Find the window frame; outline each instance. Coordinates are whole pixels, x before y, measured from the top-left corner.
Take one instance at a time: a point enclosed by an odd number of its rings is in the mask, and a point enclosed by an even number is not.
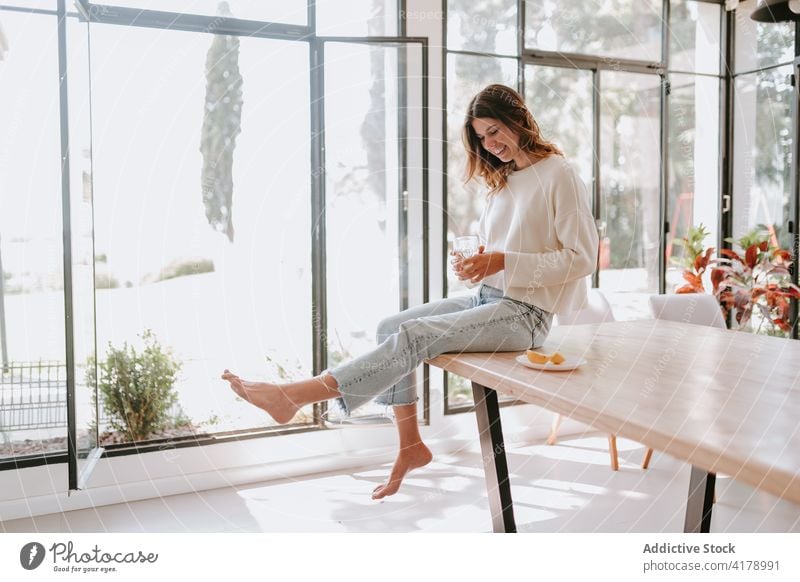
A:
[[[517,56],[450,49],[447,45],[448,0],[443,0],[442,39],[442,62],[446,63],[449,54],[471,54],[477,56],[501,58],[516,58],[518,63],[517,90],[524,94],[526,65],[537,65],[572,68],[592,71],[593,81],[593,169],[591,190],[595,220],[600,222],[602,213],[600,158],[600,103],[601,95],[600,72],[606,70],[659,75],[661,79],[660,123],[661,127],[659,198],[659,231],[658,267],[659,273],[658,292],[662,294],[666,292],[666,243],[669,230],[667,219],[669,150],[668,143],[670,73],[715,77],[720,80],[720,104],[725,103],[724,98],[729,85],[729,48],[722,45],[729,40],[726,23],[730,17],[725,11],[723,0],[692,0],[690,1],[720,5],[720,65],[718,74],[672,71],[669,66],[670,30],[670,0],[662,0],[661,60],[657,62],[548,51],[526,47],[524,33],[526,4],[525,0],[517,0],[517,34],[518,52]],[[446,255],[447,243],[448,190],[447,185],[447,142],[442,145],[444,199],[442,216],[443,224],[442,247]],[[718,156],[721,174],[728,157],[728,141],[723,138],[729,124],[728,109],[724,107],[720,114],[720,135]],[[461,413],[473,410],[471,405],[452,407],[449,402],[448,373],[444,372],[444,401],[445,415]],[[723,183],[719,178],[718,215],[720,238],[727,235],[722,234],[722,201]],[[448,297],[446,259],[442,269],[442,297]],[[442,89],[443,103],[447,104],[447,68],[445,64],[443,71]],[[592,274],[592,288],[599,287],[599,268]],[[447,119],[444,115],[442,131],[444,136],[448,136]],[[514,404],[512,400],[501,405]]]
[[[737,10],[733,10],[725,14],[725,45],[726,62],[724,82],[724,123],[721,129],[724,134],[721,139],[724,143],[724,155],[721,171],[721,186],[720,235],[717,244],[717,249],[732,249],[732,244],[724,240],[734,236],[734,166],[731,160],[734,152],[735,138],[734,131],[736,107],[736,78],[741,75],[749,75],[788,65],[793,65],[793,95],[791,107],[792,143],[791,162],[795,170],[790,173],[789,202],[789,212],[790,222],[787,226],[793,242],[791,250],[795,262],[791,268],[792,280],[795,284],[800,284],[800,270],[797,264],[800,254],[800,179],[797,174],[800,167],[800,20],[795,20],[794,49],[794,59],[771,63],[755,69],[736,71],[735,61],[736,51],[736,24]],[[790,299],[790,318],[793,323],[789,339],[800,339],[800,302],[795,299]]]
[[[308,25],[296,25],[108,6],[86,0],[75,0],[75,11],[66,11],[67,0],[53,0],[54,9],[28,8],[8,5],[0,0],[0,10],[59,16],[59,77],[66,78],[67,67],[65,39],[67,18],[75,18],[83,22],[252,37],[305,43],[309,46],[311,182],[311,208],[315,226],[311,235],[312,258],[312,302],[311,309],[313,374],[319,374],[327,368],[325,339],[326,335],[327,309],[324,275],[325,271],[324,112],[324,42],[341,42],[384,45],[419,45],[421,52],[421,100],[422,132],[421,227],[424,234],[428,229],[429,169],[428,149],[429,67],[429,38],[406,36],[406,0],[396,0],[398,36],[316,36],[315,0],[307,0]],[[65,236],[64,259],[65,282],[67,333],[66,349],[67,373],[67,447],[65,451],[14,456],[0,459],[0,471],[63,463],[67,463],[69,490],[82,489],[85,479],[79,482],[75,408],[69,404],[75,401],[75,372],[72,310],[71,249]],[[323,421],[326,403],[318,403],[314,405],[313,423],[240,430],[108,445],[95,455],[94,462],[99,459],[268,437],[331,430]],[[69,145],[66,84],[62,83],[59,97],[62,158],[68,164]],[[64,209],[63,232],[70,232],[69,211],[70,192],[69,169],[67,164],[62,171],[62,205]],[[423,236],[422,275],[421,293],[424,301],[429,299],[429,240]],[[423,410],[422,425],[430,424],[430,384],[426,363],[423,378]],[[406,191],[410,180],[404,164],[398,175],[398,192]],[[408,308],[409,296],[407,287],[400,292],[400,309]],[[401,265],[400,285],[409,280],[408,262]],[[407,145],[400,148],[401,164],[408,158]],[[404,128],[408,122],[403,113],[399,121]]]

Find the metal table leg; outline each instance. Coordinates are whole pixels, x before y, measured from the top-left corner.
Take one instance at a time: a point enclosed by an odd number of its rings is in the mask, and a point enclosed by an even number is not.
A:
[[[507,463],[504,446],[497,393],[493,390],[472,381],[473,395],[478,426],[489,502],[492,519],[493,531],[497,533],[516,533]]]
[[[694,466],[692,466],[685,518],[684,533],[709,533],[712,513],[716,475]]]

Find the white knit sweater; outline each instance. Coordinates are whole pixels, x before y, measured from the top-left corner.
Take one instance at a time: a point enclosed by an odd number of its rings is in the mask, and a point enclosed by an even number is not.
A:
[[[590,205],[590,196],[577,171],[561,156],[553,155],[523,169],[511,173],[506,186],[495,194],[488,197],[479,225],[479,235],[488,252],[499,251],[505,253],[505,269],[484,279],[483,283],[503,290],[506,296],[531,304],[553,313],[581,309],[586,299],[587,283],[585,278],[595,271],[598,248],[598,236]]]

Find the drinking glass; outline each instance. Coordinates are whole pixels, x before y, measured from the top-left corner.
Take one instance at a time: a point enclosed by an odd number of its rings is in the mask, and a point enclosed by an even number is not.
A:
[[[465,236],[455,237],[453,249],[456,254],[455,260],[462,260],[470,257],[477,253],[479,248],[479,238],[475,235],[469,235]]]

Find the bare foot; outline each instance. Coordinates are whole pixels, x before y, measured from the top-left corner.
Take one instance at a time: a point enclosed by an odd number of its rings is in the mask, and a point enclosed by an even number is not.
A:
[[[279,424],[285,424],[291,421],[301,406],[286,396],[280,386],[272,384],[259,382],[251,382],[243,380],[226,368],[221,377],[229,382],[232,388],[241,398],[265,411]]]
[[[375,488],[372,494],[372,499],[381,499],[387,496],[395,494],[398,491],[403,479],[407,473],[413,469],[419,468],[428,464],[432,459],[432,453],[424,443],[420,442],[415,444],[401,449],[398,455],[389,477],[385,483]]]

